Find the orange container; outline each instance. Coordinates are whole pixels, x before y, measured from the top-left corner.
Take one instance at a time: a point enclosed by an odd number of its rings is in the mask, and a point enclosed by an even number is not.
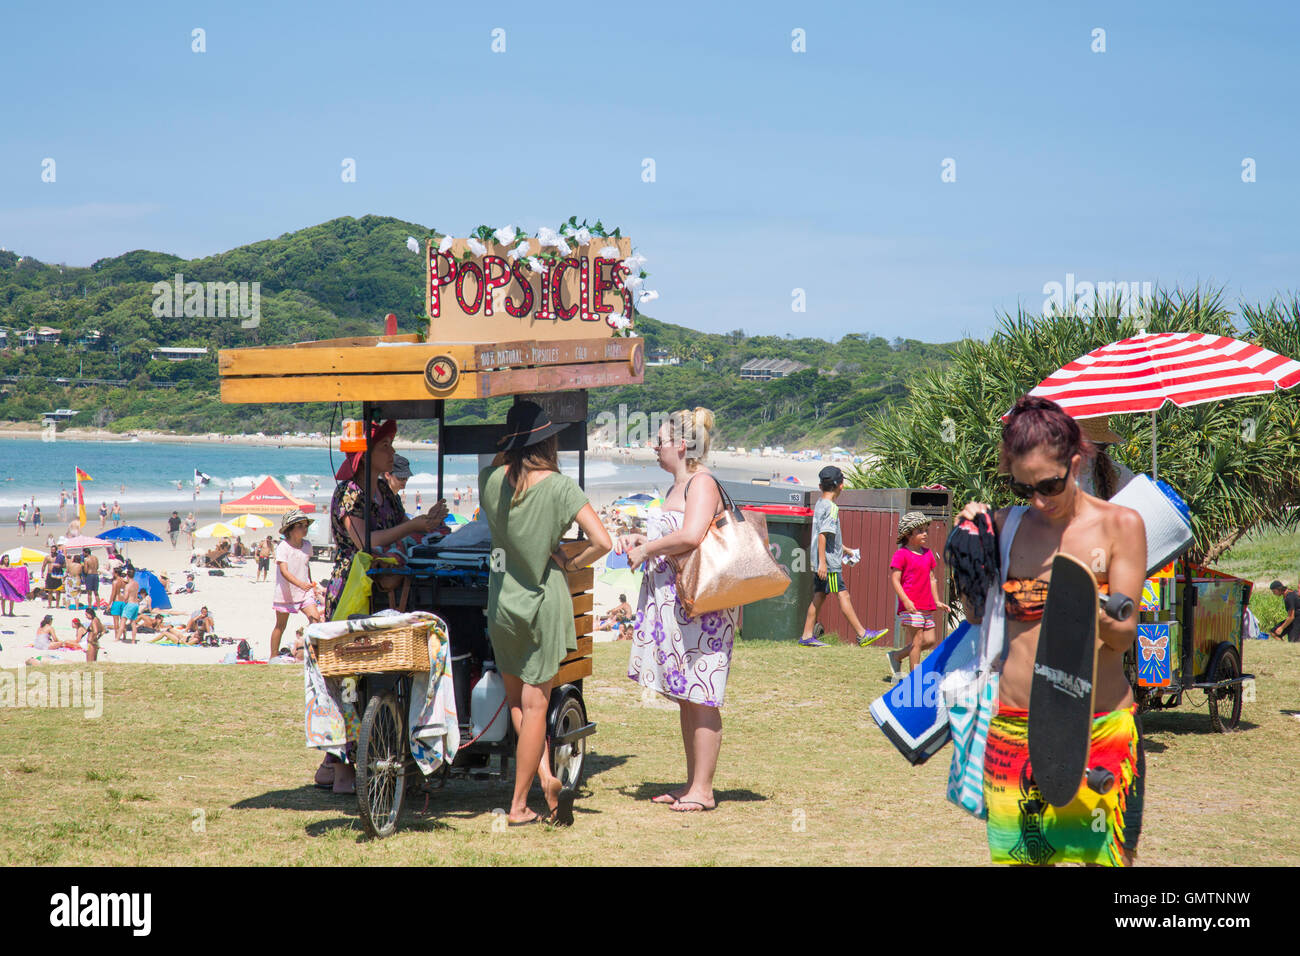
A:
[[[346,453],[366,451],[366,443],[363,431],[363,422],[359,420],[342,420],[343,430],[340,442],[340,450]]]

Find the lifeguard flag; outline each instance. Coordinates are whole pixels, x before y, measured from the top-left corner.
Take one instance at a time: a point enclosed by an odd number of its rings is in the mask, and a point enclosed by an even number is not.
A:
[[[78,511],[78,519],[83,530],[86,526],[86,515],[84,507],[84,495],[80,486],[82,481],[92,481],[92,478],[80,468],[74,466],[76,482],[77,501]]]

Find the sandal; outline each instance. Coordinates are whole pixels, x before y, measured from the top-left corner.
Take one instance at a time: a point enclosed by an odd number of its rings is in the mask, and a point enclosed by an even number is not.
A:
[[[508,827],[523,827],[538,824],[547,819],[538,814],[534,814],[534,816],[526,820],[520,821],[513,821],[507,820]]]
[[[716,807],[708,807],[696,801],[679,801],[671,808],[676,812],[687,813],[710,812]],[[684,807],[689,807],[698,808],[688,810],[678,809]]]
[[[548,824],[557,827],[568,827],[574,824],[573,808],[575,796],[575,791],[570,787],[561,787],[556,808],[547,819]]]
[[[327,758],[315,771],[314,782],[316,787],[324,789],[332,789],[335,777],[335,764]]]

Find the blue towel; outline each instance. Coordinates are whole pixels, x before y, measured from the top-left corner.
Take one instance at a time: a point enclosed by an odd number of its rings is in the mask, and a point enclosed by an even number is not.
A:
[[[919,667],[870,705],[870,713],[886,736],[911,764],[922,764],[947,743],[950,736],[947,711],[939,689],[943,675],[974,662],[980,630],[971,628],[968,622],[964,622],[923,659]]]

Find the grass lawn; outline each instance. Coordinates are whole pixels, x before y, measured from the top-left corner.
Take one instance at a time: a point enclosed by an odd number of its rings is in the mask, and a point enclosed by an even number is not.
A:
[[[381,842],[364,838],[353,799],[318,790],[310,784],[318,756],[302,746],[302,674],[292,667],[102,665],[105,700],[101,719],[58,709],[9,709],[0,713],[0,857],[10,864],[113,865],[262,864],[358,865],[363,864],[986,864],[984,826],[945,802],[943,795],[951,749],[913,769],[882,736],[867,713],[868,702],[886,689],[881,651],[844,646],[818,650],[757,642],[739,646],[728,694],[715,813],[679,815],[647,800],[682,779],[683,761],[675,707],[650,700],[625,678],[627,644],[598,644],[585,698],[598,727],[573,830],[521,829],[494,832],[492,810],[509,804],[506,783],[454,782],[430,800],[428,815],[405,813],[398,834]],[[1300,760],[1300,702],[1300,646],[1259,641],[1246,648],[1245,669],[1258,675],[1255,700],[1245,705],[1241,732],[1212,734],[1203,703],[1145,717],[1148,779],[1140,858],[1145,864],[1226,865],[1300,865],[1300,821],[1295,814],[1295,770]]]

